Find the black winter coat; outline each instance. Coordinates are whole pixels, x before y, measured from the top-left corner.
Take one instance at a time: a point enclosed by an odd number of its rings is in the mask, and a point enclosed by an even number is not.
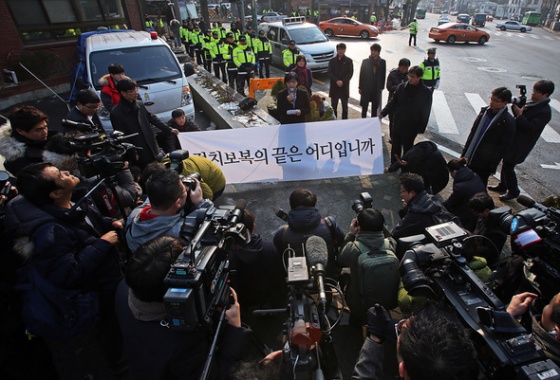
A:
[[[398,161],[394,162],[389,168],[389,172],[394,172],[400,168],[403,173],[407,172],[414,173],[421,175],[424,181],[426,191],[437,194],[447,186],[449,179],[449,174],[445,160],[435,143],[431,141],[423,141],[416,144],[408,151],[403,155],[402,160],[407,162],[407,166],[401,167]]]
[[[360,99],[360,105],[363,107],[367,107],[370,101],[380,102],[379,96],[384,88],[385,87],[386,71],[386,62],[384,59],[380,59],[380,66],[374,76],[373,61],[369,58],[368,58],[364,60],[363,59],[360,70],[359,87],[361,96]]]
[[[100,133],[105,133],[105,131],[97,114],[98,113],[94,114],[91,121],[87,116],[80,112],[80,110],[75,106],[66,116],[67,120],[83,123],[90,125],[96,130]],[[78,131],[75,128],[67,126],[62,126],[62,133],[74,132]]]
[[[400,73],[398,68],[393,68],[390,72],[387,78],[386,83],[386,87],[389,93],[388,101],[391,99],[398,86],[402,83],[405,83],[408,79],[407,73],[401,74],[403,73]]]
[[[287,97],[289,94],[287,88],[278,93],[277,98],[277,104],[278,118],[281,124],[305,123],[305,117],[310,111],[308,91],[297,88],[295,106],[290,102],[288,102]],[[285,113],[289,110],[297,110],[298,108],[302,113],[299,115],[288,115]]]
[[[171,133],[171,128],[164,122],[149,112],[141,101],[130,103],[122,96],[120,102],[113,109],[110,116],[112,125],[115,130],[123,132],[126,135],[137,133],[140,135],[131,138],[126,141],[142,149],[138,150],[139,162],[145,164],[154,161],[159,152],[159,148],[155,138],[154,132],[150,126],[153,125],[164,133]]]
[[[399,85],[392,98],[383,109],[381,112],[381,116],[393,115],[392,121],[393,125],[392,133],[396,133],[401,136],[415,137],[419,133],[424,133],[428,123],[432,105],[432,91],[421,82],[417,86],[413,86],[408,82]]]
[[[515,121],[507,109],[502,113],[501,117],[490,124],[482,137],[478,146],[471,156],[467,158],[469,167],[478,172],[480,170],[494,173],[499,163],[504,156],[508,148],[511,148],[515,132]],[[488,108],[484,106],[475,121],[465,144],[462,155],[464,157],[475,136],[477,128],[481,119]]]
[[[329,61],[328,72],[329,78],[330,80],[329,97],[348,98],[349,96],[349,91],[350,81],[353,76],[354,69],[353,66],[353,61],[345,55],[340,61],[337,55]],[[339,87],[335,84],[339,80],[343,80],[343,86]]]
[[[516,126],[515,136],[512,145],[507,151],[504,157],[504,161],[509,163],[516,164],[523,163],[535,145],[548,122],[551,120],[550,98],[536,104],[528,103],[521,115],[515,118]]]
[[[478,192],[484,192],[485,190],[483,183],[479,176],[469,168],[465,166],[457,171],[454,178],[453,187],[453,191],[449,198],[444,202],[444,206],[451,212],[459,217],[463,226],[472,232],[476,224],[476,218],[468,204],[469,199]]]

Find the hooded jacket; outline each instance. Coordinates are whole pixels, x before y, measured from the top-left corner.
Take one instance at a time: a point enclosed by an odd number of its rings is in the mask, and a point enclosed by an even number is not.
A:
[[[43,153],[47,140],[37,141],[31,140],[12,130],[12,128],[9,124],[5,124],[0,129],[0,154],[5,158],[4,167],[16,177],[20,170],[29,164],[43,162]]]
[[[110,74],[106,74],[99,79],[98,83],[102,86],[101,95],[100,95],[102,103],[109,113],[119,102],[120,100],[120,92],[116,88],[116,84]]]
[[[444,206],[451,212],[459,217],[464,226],[471,231],[473,230],[476,224],[476,218],[468,204],[468,202],[472,196],[479,192],[484,192],[485,190],[483,183],[479,176],[469,168],[465,166],[456,171],[453,183],[453,191],[449,198],[444,202]]]

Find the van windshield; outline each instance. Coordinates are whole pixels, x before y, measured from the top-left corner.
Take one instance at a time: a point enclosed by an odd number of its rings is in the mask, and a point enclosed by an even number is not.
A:
[[[177,80],[182,78],[182,72],[173,55],[165,46],[148,46],[144,47],[139,47],[101,51],[97,51],[90,54],[90,69],[93,84],[98,91],[102,86],[98,83],[100,78],[107,73],[108,66],[112,63],[118,63],[124,66],[126,75],[140,84],[148,84],[156,82]]]
[[[292,39],[296,41],[296,44],[308,44],[319,43],[328,41],[327,37],[322,33],[320,29],[316,27],[310,28],[302,28],[290,29],[289,32]]]

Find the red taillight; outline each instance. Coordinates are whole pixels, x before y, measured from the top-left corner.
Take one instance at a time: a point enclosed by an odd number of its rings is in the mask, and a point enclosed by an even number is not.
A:
[[[150,34],[150,36],[152,40],[156,40],[158,39],[158,35],[156,31],[151,31]]]

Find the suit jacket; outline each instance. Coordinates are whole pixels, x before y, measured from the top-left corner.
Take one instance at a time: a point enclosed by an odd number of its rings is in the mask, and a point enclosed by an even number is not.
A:
[[[499,118],[490,123],[483,135],[477,147],[468,159],[468,166],[475,171],[488,171],[494,173],[499,163],[504,156],[507,149],[511,148],[515,132],[515,121],[506,108]],[[476,119],[463,149],[462,155],[464,157],[475,136],[480,121],[488,107],[483,107]]]
[[[171,128],[157,117],[149,112],[141,101],[129,102],[122,96],[120,101],[111,112],[110,117],[114,129],[122,132],[126,135],[136,133],[140,134],[127,140],[129,142],[142,149],[138,150],[139,162],[145,164],[154,161],[159,152],[159,147],[156,141],[154,132],[150,126],[153,125],[160,130],[166,133],[171,133]]]
[[[277,98],[277,108],[279,120],[282,124],[302,123],[305,122],[305,115],[310,112],[309,99],[307,91],[297,88],[295,106],[287,100],[288,92],[287,88],[278,93]],[[288,115],[285,113],[289,110],[295,110],[297,109],[301,110],[301,114],[299,116],[295,115]]]
[[[550,98],[535,104],[528,103],[522,115],[515,118],[516,125],[516,129],[512,147],[507,152],[503,161],[514,164],[519,164],[523,162],[529,154],[538,140],[546,125],[551,119]]]
[[[374,101],[379,102],[380,98],[379,95],[385,86],[386,70],[386,62],[384,59],[380,59],[380,66],[374,76],[372,59],[368,58],[364,60],[363,59],[360,71],[359,88],[361,92],[360,105],[363,107],[367,107],[370,101]]]
[[[329,97],[348,98],[349,96],[349,84],[354,72],[353,61],[344,55],[340,61],[337,55],[329,61],[328,72],[330,80]],[[343,80],[343,86],[339,87],[335,84],[339,80]]]

